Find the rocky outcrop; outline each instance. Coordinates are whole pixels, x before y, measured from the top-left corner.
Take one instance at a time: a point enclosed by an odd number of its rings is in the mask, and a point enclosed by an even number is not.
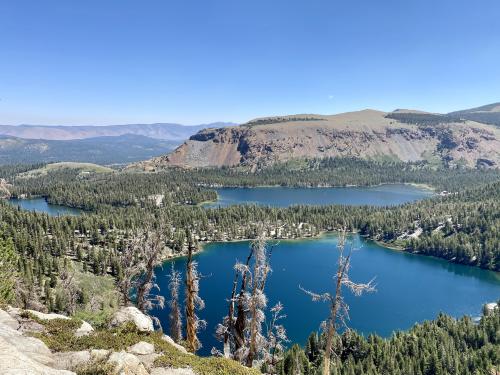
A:
[[[120,326],[128,322],[132,322],[136,326],[139,331],[144,332],[150,332],[154,331],[153,323],[152,319],[144,314],[138,309],[135,307],[130,306],[128,307],[124,307],[117,311],[113,316],[110,323],[111,327]]]
[[[171,166],[181,167],[262,166],[297,158],[350,157],[407,161],[418,161],[438,158],[451,164],[459,164],[471,167],[496,167],[500,165],[500,129],[493,126],[440,115],[431,115],[418,112],[419,118],[412,122],[412,111],[406,111],[402,117],[401,111],[391,117],[387,113],[371,110],[362,111],[330,116],[306,115],[259,119],[241,126],[202,130],[170,154],[133,165],[132,167],[147,170],[156,170]]]
[[[33,321],[39,320],[68,319],[68,317],[58,314],[48,314],[32,310],[23,310],[8,307],[4,310],[0,309],[0,374],[13,375],[74,375],[77,370],[95,363],[102,363],[110,367],[115,374],[124,375],[147,375],[151,374],[162,375],[195,375],[191,369],[187,368],[178,369],[158,367],[155,366],[155,360],[163,353],[155,351],[155,345],[144,341],[140,341],[121,351],[104,350],[90,350],[59,352],[53,353],[44,342],[35,337],[27,336],[33,332],[43,332],[44,326]],[[114,316],[114,326],[131,322],[144,332],[152,331],[152,320],[133,307],[128,307],[120,309]],[[75,335],[92,334],[93,329],[89,324],[84,322],[80,328],[75,331]],[[168,336],[164,335],[163,339],[184,354],[188,353],[183,347],[177,344]]]
[[[33,310],[26,310],[28,313],[33,315],[39,319],[42,320],[47,320],[62,319],[66,320],[71,319],[68,317],[60,314],[52,313],[48,314]],[[93,330],[93,327],[88,323],[84,321],[83,320],[81,326],[77,329],[75,334],[79,337],[82,336],[90,334]]]
[[[137,355],[146,355],[153,354],[155,351],[154,345],[143,341],[140,342],[128,348],[128,352]]]
[[[175,348],[183,353],[187,354],[191,354],[186,349],[186,348],[181,345],[177,344],[171,337],[167,335],[163,335],[162,339],[167,342],[171,345],[175,347]]]
[[[110,355],[108,362],[114,365],[118,374],[131,375],[150,375],[146,369],[139,359],[135,355],[128,353],[124,351],[115,352]]]
[[[5,311],[0,310],[0,350],[0,374],[11,375],[74,375],[74,371],[60,370],[55,368],[55,359],[51,352],[42,341],[33,337],[27,337],[15,328],[21,325],[11,314],[8,318]]]

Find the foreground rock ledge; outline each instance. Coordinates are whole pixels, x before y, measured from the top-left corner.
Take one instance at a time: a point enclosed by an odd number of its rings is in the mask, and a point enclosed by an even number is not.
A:
[[[161,354],[155,353],[154,344],[141,341],[121,351],[97,350],[90,350],[52,353],[43,341],[25,334],[35,326],[39,331],[44,327],[31,320],[22,317],[23,310],[9,307],[4,310],[0,309],[0,375],[77,375],[73,370],[79,366],[84,365],[96,360],[101,360],[114,366],[116,375],[197,375],[189,368],[183,368],[179,369],[154,367],[154,360]],[[126,307],[119,310],[114,316],[112,322],[113,326],[133,322],[140,331],[147,332],[153,331],[153,324],[151,319],[134,307]],[[47,314],[30,310],[28,312],[40,320],[69,319],[68,317],[58,314]],[[89,323],[85,322],[75,333],[76,336],[92,333],[93,329]],[[162,338],[183,353],[187,353],[185,348],[173,342],[170,337],[166,335]]]

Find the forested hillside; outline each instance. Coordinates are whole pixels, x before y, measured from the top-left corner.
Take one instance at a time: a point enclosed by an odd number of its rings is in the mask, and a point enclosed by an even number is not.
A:
[[[3,301],[29,308],[76,315],[96,325],[104,324],[117,307],[130,301],[130,288],[144,288],[144,299],[138,304],[146,313],[155,301],[149,294],[154,280],[138,276],[148,274],[147,264],[158,265],[165,259],[188,254],[198,250],[202,242],[265,238],[272,240],[317,236],[326,231],[336,231],[345,228],[405,251],[439,257],[449,261],[500,272],[500,186],[499,171],[443,168],[423,163],[376,162],[351,159],[297,160],[249,174],[247,170],[229,169],[171,170],[155,173],[120,172],[96,167],[84,169],[72,164],[13,166],[0,168],[3,186],[11,195],[20,197],[41,196],[52,202],[86,209],[83,215],[56,217],[17,209],[6,202],[0,202],[1,240],[0,251],[9,262],[2,265],[13,271],[0,280],[12,293],[2,295]],[[407,333],[398,333],[389,340],[373,336],[364,338],[353,332],[347,332],[335,341],[334,371],[338,374],[395,374],[414,373],[418,374],[451,373],[466,374],[483,373],[498,365],[498,318],[498,314],[486,318],[477,326],[467,318],[458,321],[442,316],[436,321],[418,325]],[[203,208],[199,202],[216,199],[215,186],[283,185],[288,186],[365,185],[398,182],[427,184],[449,192],[418,202],[395,207],[345,206],[295,206],[284,208],[242,205],[211,209]],[[296,346],[269,362],[276,374],[316,374],[321,365],[324,339],[312,336],[304,351]],[[435,348],[447,347],[446,353]],[[467,352],[467,362],[461,359]]]
[[[85,162],[101,164],[126,164],[151,158],[173,150],[179,143],[175,141],[153,139],[145,136],[128,134],[119,136],[107,136],[81,139],[67,140],[24,139],[20,138],[0,136],[0,164],[39,163],[46,162]]]
[[[374,335],[363,337],[353,331],[348,331],[336,338],[332,360],[332,374],[339,375],[363,374],[370,375],[443,375],[447,374],[460,375],[482,374],[487,375],[496,373],[494,368],[500,364],[499,351],[500,342],[498,333],[500,329],[500,314],[498,311],[484,317],[478,325],[467,317],[457,320],[441,314],[436,320],[418,324],[407,332],[397,332],[389,339],[383,339]],[[325,337],[312,334],[303,350],[297,344],[288,351],[279,366],[281,374],[320,374],[324,353]]]

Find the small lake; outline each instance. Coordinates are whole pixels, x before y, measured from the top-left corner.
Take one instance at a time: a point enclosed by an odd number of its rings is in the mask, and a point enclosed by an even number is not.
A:
[[[239,204],[252,204],[285,207],[293,205],[330,205],[334,204],[347,205],[358,205],[391,206],[411,202],[432,196],[434,193],[430,190],[407,184],[391,184],[367,187],[343,187],[321,188],[300,188],[278,187],[232,188],[217,188],[218,200],[204,205],[206,207],[221,207]]]
[[[417,322],[436,318],[440,311],[456,317],[467,315],[479,317],[483,303],[497,301],[500,297],[500,274],[471,267],[454,264],[438,259],[390,250],[353,234],[353,239],[360,249],[353,254],[351,274],[352,281],[365,282],[376,276],[377,292],[359,297],[346,294],[346,299],[350,306],[350,327],[363,334],[375,333],[388,337],[395,330],[409,328]],[[311,332],[319,329],[320,323],[328,316],[328,306],[323,303],[315,303],[299,289],[299,285],[316,292],[334,291],[333,279],[338,253],[336,248],[337,238],[333,233],[316,239],[282,241],[273,250],[271,264],[273,269],[266,287],[270,308],[279,300],[283,303],[287,317],[284,321],[291,342],[304,343]],[[230,294],[234,275],[233,266],[236,260],[244,261],[248,253],[249,242],[208,243],[203,251],[196,256],[201,273],[207,276],[200,281],[200,293],[206,304],[206,308],[197,314],[208,323],[207,329],[200,332],[199,336],[204,346],[199,353],[207,356],[214,345],[221,350],[220,344],[214,337],[215,327],[227,313],[227,299]],[[157,269],[157,281],[164,296],[168,293],[168,275],[171,265],[168,261],[162,269]],[[168,306],[163,310],[152,312],[162,323],[163,329],[168,333]],[[175,267],[184,273],[185,258],[175,260]]]
[[[45,198],[35,198],[31,199],[11,199],[7,200],[7,202],[28,211],[33,211],[37,212],[46,213],[51,216],[76,215],[80,215],[82,212],[82,210],[70,207],[59,205],[51,204],[47,202]]]

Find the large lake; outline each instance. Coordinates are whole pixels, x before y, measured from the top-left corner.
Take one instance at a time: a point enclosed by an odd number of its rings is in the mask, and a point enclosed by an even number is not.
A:
[[[218,196],[218,200],[204,205],[206,207],[221,207],[239,204],[253,204],[283,207],[300,204],[309,205],[329,205],[333,204],[352,205],[367,205],[384,206],[397,205],[422,199],[433,195],[433,191],[407,184],[390,184],[370,187],[344,187],[322,188],[298,188],[276,187],[236,188],[224,188],[216,189]]]
[[[364,283],[376,276],[377,292],[359,298],[346,293],[346,298],[351,308],[349,326],[366,335],[373,332],[388,337],[394,330],[410,328],[414,323],[435,318],[440,311],[458,317],[465,315],[478,316],[484,303],[496,301],[500,298],[500,274],[475,268],[450,263],[438,259],[390,250],[356,235],[352,238],[361,249],[354,253],[351,272],[352,280]],[[284,322],[291,341],[303,344],[311,332],[319,329],[320,323],[328,316],[328,308],[326,304],[312,302],[309,297],[299,290],[299,285],[316,292],[332,291],[334,274],[337,260],[336,236],[331,234],[315,239],[282,241],[274,248],[271,261],[273,271],[266,286],[270,307],[280,300],[284,304],[287,317]],[[199,316],[208,322],[207,328],[199,334],[204,347],[199,353],[208,354],[213,346],[221,347],[214,337],[215,327],[227,313],[227,299],[230,295],[234,273],[233,266],[236,260],[245,261],[249,247],[248,241],[227,243],[212,243],[205,246],[204,251],[196,256],[201,273],[207,276],[200,282],[201,294],[206,303],[206,308],[199,312]],[[171,265],[167,262],[162,269],[158,269],[157,280],[163,294],[168,294],[168,275]],[[163,329],[168,332],[168,307],[164,310],[152,312],[162,321]],[[179,259],[174,262],[176,269],[184,271],[186,259]]]
[[[81,214],[82,210],[70,207],[59,205],[51,204],[47,202],[45,198],[35,198],[31,199],[10,199],[6,201],[13,205],[21,208],[28,211],[32,211],[46,213],[51,216],[73,215],[77,215]]]

